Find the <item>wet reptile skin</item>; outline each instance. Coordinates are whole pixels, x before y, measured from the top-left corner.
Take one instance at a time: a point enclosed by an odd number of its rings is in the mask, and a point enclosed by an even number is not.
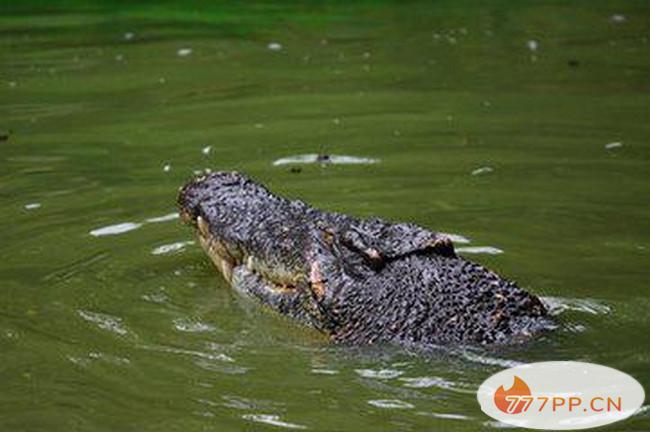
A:
[[[376,218],[363,220],[336,213],[317,210],[299,200],[288,200],[274,195],[263,186],[236,172],[218,172],[196,178],[180,189],[178,203],[183,219],[195,226],[202,245],[233,288],[281,313],[309,324],[329,335],[333,341],[360,344],[385,342],[419,346],[446,344],[509,344],[529,339],[552,326],[545,307],[538,298],[486,268],[456,255],[451,241],[442,235],[408,223],[392,223]]]

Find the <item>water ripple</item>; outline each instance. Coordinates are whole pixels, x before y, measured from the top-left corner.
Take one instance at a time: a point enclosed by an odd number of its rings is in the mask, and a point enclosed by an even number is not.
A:
[[[213,360],[225,362],[234,362],[235,360],[225,354],[221,353],[216,353],[216,354],[204,352],[171,347],[162,345],[140,345],[139,347],[143,349],[153,351],[165,353],[177,354],[190,356],[199,358],[207,360]]]

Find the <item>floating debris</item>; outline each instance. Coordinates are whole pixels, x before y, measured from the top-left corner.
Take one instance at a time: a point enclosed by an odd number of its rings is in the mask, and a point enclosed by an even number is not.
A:
[[[181,48],[177,50],[177,55],[180,57],[186,57],[192,54],[193,50],[190,48]]]
[[[166,172],[172,171],[171,170],[171,164],[165,164],[163,167],[163,171]]]
[[[620,148],[624,145],[623,144],[622,142],[613,142],[606,144],[604,147],[609,150],[613,149]]]
[[[280,43],[276,42],[271,42],[267,44],[267,49],[271,51],[279,51],[283,49],[283,47]]]
[[[528,40],[526,43],[526,45],[530,51],[534,52],[538,50],[539,46],[539,45],[538,41],[534,40]]]
[[[140,223],[126,222],[127,223],[122,223],[99,228],[94,230],[90,231],[90,235],[97,237],[105,236],[110,235],[116,235],[135,230],[141,227],[143,225]]]
[[[365,378],[382,379],[392,379],[400,376],[404,373],[398,370],[392,369],[382,369],[378,370],[368,369],[356,369],[355,372],[360,376]]]
[[[481,175],[490,173],[494,171],[494,169],[488,166],[484,166],[476,169],[471,172],[471,174],[475,176],[477,175]]]
[[[182,250],[188,245],[194,244],[194,241],[183,241],[162,245],[153,249],[151,252],[152,255],[161,255]]]
[[[41,203],[29,203],[25,205],[24,204],[24,209],[28,210],[32,210],[40,208],[42,206]]]
[[[208,155],[210,154],[212,148],[211,146],[207,146],[202,149],[202,153],[207,156]]]
[[[483,254],[496,255],[501,254],[505,251],[494,247],[488,246],[476,246],[474,247],[462,247],[456,248],[456,252],[462,253],[477,254]]]
[[[273,166],[278,166],[290,164],[309,164],[313,163],[330,164],[374,164],[380,162],[380,159],[342,155],[314,154],[302,154],[278,159],[273,162]]]
[[[307,427],[302,425],[282,421],[278,415],[266,414],[246,414],[242,415],[243,419],[257,422],[275,426],[282,427],[290,429],[307,429]]]
[[[124,55],[123,54],[119,54],[115,56],[115,60],[119,62],[123,62],[125,59]]]
[[[370,400],[366,402],[371,405],[379,408],[390,409],[411,409],[415,406],[407,402],[396,399],[384,399],[380,400]]]
[[[129,41],[133,40],[135,37],[135,33],[131,32],[126,32],[123,36],[124,40]]]

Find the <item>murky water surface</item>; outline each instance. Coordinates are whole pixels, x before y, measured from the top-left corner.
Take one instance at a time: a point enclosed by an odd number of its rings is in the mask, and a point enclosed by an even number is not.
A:
[[[649,198],[650,12],[647,2],[493,2],[488,6],[455,1],[427,3],[295,3],[212,5],[197,1],[180,6],[126,3],[34,2],[0,6],[0,430],[180,430],[488,430],[500,427],[481,414],[473,392],[490,373],[526,361],[572,359],[602,363],[628,372],[648,388],[650,383]],[[562,328],[528,346],[493,352],[454,349],[422,357],[388,348],[361,350],[331,346],[320,336],[237,298],[220,278],[173,212],[176,189],[198,169],[241,169],[279,192],[326,209],[410,221],[455,235],[464,254],[507,275],[546,299]],[[648,430],[650,421],[647,408],[610,430]],[[315,160],[319,152],[338,156],[325,164]]]

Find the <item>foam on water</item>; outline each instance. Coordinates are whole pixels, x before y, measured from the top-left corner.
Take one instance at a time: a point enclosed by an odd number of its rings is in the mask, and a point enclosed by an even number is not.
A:
[[[90,231],[90,235],[97,237],[113,235],[117,235],[138,229],[143,225],[140,223],[129,222],[125,222],[95,229]]]
[[[562,313],[568,311],[587,313],[594,315],[603,315],[611,313],[611,307],[596,299],[582,298],[569,298],[548,296],[546,297],[541,297],[541,299],[548,309],[550,314],[554,316]]]
[[[154,223],[170,221],[174,220],[179,218],[179,214],[177,212],[173,212],[162,216],[154,217],[146,219],[146,222],[150,223]]]
[[[471,243],[471,240],[463,235],[451,233],[439,233],[442,235],[447,237],[452,240],[453,243],[462,244],[466,244]]]
[[[183,249],[188,245],[194,244],[194,241],[181,241],[159,246],[153,249],[151,252],[152,255],[161,255],[179,251]]]
[[[450,389],[454,387],[454,383],[443,378],[434,376],[429,377],[425,375],[424,377],[400,378],[400,381],[404,382],[404,387],[417,388],[423,388],[436,387],[444,389]]]
[[[112,332],[121,335],[125,335],[129,333],[128,329],[123,324],[122,318],[116,317],[108,314],[93,312],[81,309],[77,311],[79,316],[85,320],[96,325],[98,328]]]
[[[471,173],[473,176],[486,174],[490,173],[494,171],[494,169],[488,166],[484,166],[473,170]]]
[[[381,399],[377,400],[368,400],[367,403],[371,405],[379,408],[390,409],[413,409],[414,405],[404,401],[397,399]]]
[[[128,232],[141,228],[145,223],[157,223],[171,221],[179,218],[179,214],[176,212],[175,212],[164,215],[145,219],[143,222],[124,222],[110,225],[94,229],[90,231],[90,235],[97,237],[122,234]]]
[[[211,332],[217,330],[214,326],[199,321],[185,318],[174,319],[173,324],[174,328],[179,331],[189,333],[196,333]]]
[[[456,252],[470,254],[484,254],[495,255],[502,254],[504,251],[498,248],[490,246],[477,246],[471,247],[463,247],[455,248]]]
[[[360,376],[365,378],[382,379],[392,379],[400,376],[404,373],[398,370],[392,369],[382,369],[378,370],[368,369],[356,369],[355,372]]]
[[[140,348],[151,351],[189,356],[212,361],[218,361],[232,363],[236,361],[233,358],[223,353],[211,353],[200,351],[172,347],[161,345],[139,345]]]
[[[339,374],[339,371],[330,369],[316,368],[312,369],[311,368],[311,373],[315,374],[326,375],[335,375]]]
[[[304,154],[300,155],[296,155],[278,159],[273,162],[273,166],[278,166],[290,164],[310,164],[315,163],[330,164],[374,164],[380,162],[380,159],[342,155],[328,155],[327,159],[319,158],[319,154]]]
[[[288,422],[281,420],[278,415],[270,414],[245,414],[241,416],[243,419],[256,422],[289,429],[307,429],[307,427],[303,425]]]
[[[417,414],[429,416],[436,418],[448,420],[459,420],[464,421],[473,420],[473,418],[465,415],[459,414],[448,413],[426,412],[420,412]]]

